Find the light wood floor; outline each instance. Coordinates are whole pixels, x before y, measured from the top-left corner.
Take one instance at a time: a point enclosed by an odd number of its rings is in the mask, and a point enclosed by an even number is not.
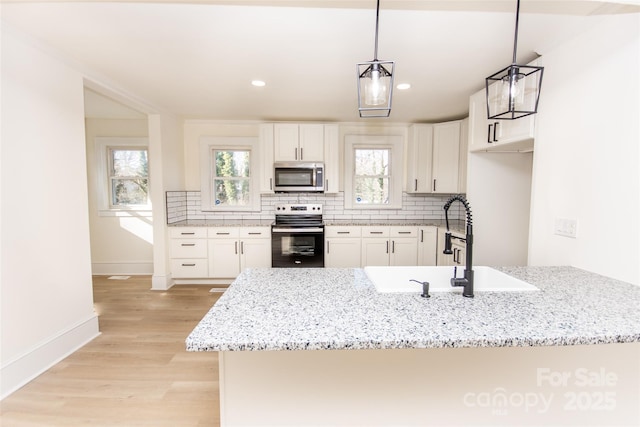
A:
[[[150,277],[133,276],[127,280],[109,280],[105,277],[94,277],[94,299],[102,334],[97,338],[10,396],[0,403],[0,425],[5,427],[42,426],[164,426],[179,427],[219,425],[218,364],[217,353],[209,352],[198,353],[186,352],[184,341],[187,336],[221,294],[208,292],[212,287],[179,285],[165,292],[151,290]]]

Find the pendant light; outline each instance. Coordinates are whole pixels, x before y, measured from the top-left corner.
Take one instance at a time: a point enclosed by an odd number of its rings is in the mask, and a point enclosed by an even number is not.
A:
[[[544,67],[529,65],[520,65],[516,64],[520,1],[517,0],[515,31],[512,64],[509,66],[486,78],[487,115],[489,119],[498,119],[511,120],[537,113],[539,99]]]
[[[391,103],[393,86],[394,72],[394,61],[380,61],[377,59],[378,43],[378,29],[380,0],[377,0],[376,14],[375,37],[374,60],[357,64],[358,96],[358,106],[360,117],[364,118],[371,117],[389,117],[391,110]]]

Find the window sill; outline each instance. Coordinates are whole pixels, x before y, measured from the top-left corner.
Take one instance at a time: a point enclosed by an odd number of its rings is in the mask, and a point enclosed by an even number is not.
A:
[[[152,218],[152,211],[149,207],[149,209],[104,209],[98,211],[98,216],[103,217],[141,217]]]

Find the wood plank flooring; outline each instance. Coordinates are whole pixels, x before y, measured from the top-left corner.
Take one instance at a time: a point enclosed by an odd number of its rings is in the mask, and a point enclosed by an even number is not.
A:
[[[151,426],[192,427],[219,426],[218,361],[216,352],[193,353],[185,351],[184,339],[219,297],[221,293],[210,293],[211,286],[176,285],[168,291],[150,291],[151,279],[147,276],[133,276],[126,280],[110,280],[102,276],[95,276],[93,282],[95,309],[99,316],[101,335],[81,349],[59,363],[0,403],[0,425],[4,427],[63,426]]]

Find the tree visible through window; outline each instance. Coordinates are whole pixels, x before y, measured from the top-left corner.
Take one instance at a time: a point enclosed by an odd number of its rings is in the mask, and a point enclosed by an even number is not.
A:
[[[250,150],[217,150],[213,149],[215,164],[213,182],[213,198],[216,206],[248,206],[250,203]]]
[[[356,148],[354,152],[354,196],[356,204],[380,204],[384,205],[389,203],[390,175],[390,149],[362,149]]]
[[[149,200],[148,153],[146,149],[134,148],[109,148],[109,164],[110,198],[112,207],[140,206],[149,204]]]

